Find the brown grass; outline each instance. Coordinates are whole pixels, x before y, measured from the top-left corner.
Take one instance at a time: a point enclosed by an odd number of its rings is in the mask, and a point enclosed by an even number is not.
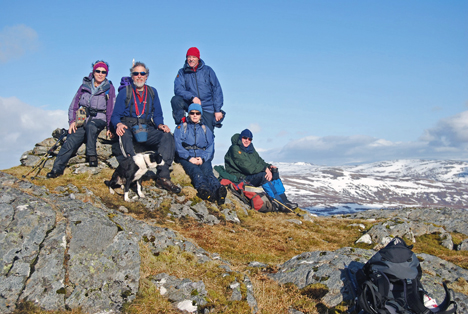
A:
[[[86,174],[72,175],[66,172],[64,176],[52,180],[40,178],[31,182],[47,187],[53,194],[56,186],[65,186],[70,183],[76,186],[83,192],[85,186],[107,206],[114,209],[124,206],[129,210],[129,215],[142,220],[151,220],[161,226],[173,229],[208,251],[220,254],[222,259],[227,260],[231,263],[231,268],[240,274],[223,277],[224,270],[218,267],[218,262],[198,264],[194,256],[175,247],[171,247],[157,256],[153,255],[145,242],[140,244],[142,260],[140,290],[135,301],[125,307],[126,313],[177,313],[165,297],[159,295],[158,291],[148,278],[152,275],[164,272],[180,278],[189,278],[193,281],[203,280],[208,292],[208,307],[219,313],[251,313],[245,301],[235,302],[229,301],[230,291],[228,286],[235,279],[242,283],[243,274],[247,274],[252,281],[260,313],[288,313],[288,309],[292,307],[305,313],[342,313],[345,307],[339,306],[334,309],[328,309],[318,302],[318,297],[324,287],[312,286],[299,290],[295,285],[280,285],[267,277],[266,273],[275,271],[278,265],[300,253],[319,250],[335,250],[344,246],[371,248],[363,244],[353,244],[362,234],[357,227],[350,227],[350,223],[364,223],[368,229],[371,225],[369,222],[325,217],[316,217],[313,222],[304,222],[300,226],[286,220],[299,218],[293,214],[275,213],[263,214],[250,210],[246,216],[240,208],[238,200],[230,194],[232,205],[222,205],[236,210],[242,224],[235,224],[223,221],[220,225],[208,226],[189,219],[175,220],[175,223],[168,223],[166,215],[167,211],[166,207],[170,205],[170,198],[163,202],[160,209],[152,212],[148,210],[138,202],[126,203],[121,195],[110,195],[103,181],[111,177],[113,171],[107,169],[95,175]],[[442,247],[438,235],[427,235],[417,239],[414,251],[435,255],[468,269],[468,252],[451,251]],[[190,185],[190,181],[179,165],[174,165],[173,181],[184,186],[182,194],[196,202],[200,201],[195,195],[195,191]],[[19,178],[29,171],[29,167],[15,167],[4,171]],[[460,280],[450,286],[455,290],[468,294],[468,285],[466,281]],[[60,313],[42,311],[29,304],[23,309],[18,309],[16,313]],[[265,272],[246,266],[250,261],[259,261],[269,265]],[[453,233],[454,243],[459,243],[468,236]],[[217,206],[211,206],[210,212],[222,218]],[[153,180],[143,182],[144,186],[153,185]],[[85,201],[99,203],[89,196]],[[41,175],[45,176],[47,170],[42,170]],[[80,313],[79,309],[68,313]]]

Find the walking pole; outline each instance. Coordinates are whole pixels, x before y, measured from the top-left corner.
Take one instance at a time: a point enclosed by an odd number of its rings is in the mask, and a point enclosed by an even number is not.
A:
[[[303,217],[301,215],[297,213],[293,210],[284,204],[278,201],[277,199],[273,198],[271,199],[279,205],[284,207],[290,211],[295,214],[299,217]]]
[[[35,178],[40,172],[44,167],[47,160],[51,157],[52,157],[53,152],[63,143],[63,139],[65,138],[67,134],[67,130],[66,129],[62,129],[59,137],[53,146],[42,156],[40,160],[38,160],[31,170],[26,174],[21,177],[25,178],[30,175],[30,174],[36,170],[37,170],[36,174],[30,178],[32,179],[30,180],[34,180]]]

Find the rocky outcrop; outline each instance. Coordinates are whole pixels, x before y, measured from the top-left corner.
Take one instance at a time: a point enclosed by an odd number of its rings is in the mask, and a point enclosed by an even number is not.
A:
[[[298,286],[299,290],[309,287],[316,290],[321,296],[320,301],[326,306],[330,308],[338,305],[343,301],[352,299],[352,291],[348,288],[352,285],[348,282],[345,271],[346,265],[353,274],[364,265],[370,257],[374,255],[376,251],[345,247],[334,251],[323,251],[309,252],[298,255],[281,265],[276,273],[269,276],[276,280],[281,284],[292,283]],[[456,284],[459,279],[468,280],[468,270],[464,269],[442,259],[426,254],[416,254],[420,260],[423,271],[422,283],[426,290],[433,295],[436,300],[442,302],[445,294],[442,284],[442,280],[449,284]],[[458,305],[459,313],[468,313],[468,298],[465,294],[454,292],[454,298]],[[310,285],[320,284],[327,288],[321,288]]]
[[[75,186],[61,187],[63,195],[51,194],[45,189],[0,172],[0,312],[7,313],[13,312],[19,302],[30,301],[46,310],[63,310],[81,307],[85,312],[107,311],[108,313],[119,312],[124,303],[134,300],[139,289],[140,273],[140,257],[139,242],[144,241],[150,246],[153,253],[157,254],[171,246],[178,246],[181,250],[192,253],[200,263],[219,259],[219,255],[206,252],[195,244],[184,239],[172,230],[155,226],[107,208],[101,203],[98,207],[80,201]],[[203,304],[203,282],[192,283],[189,279],[169,277],[172,281],[191,282],[189,286],[200,292],[199,297],[196,301],[199,306]],[[174,302],[181,302],[179,298],[174,298]]]
[[[373,210],[347,215],[339,215],[333,217],[356,219],[362,219],[370,221],[381,220],[384,221],[375,224],[359,239],[355,242],[362,242],[368,244],[374,244],[374,249],[377,250],[385,246],[394,237],[404,237],[415,243],[417,237],[427,234],[432,234],[436,233],[440,235],[440,242],[442,246],[450,250],[463,248],[465,244],[461,243],[458,247],[454,245],[452,238],[449,232],[457,232],[468,235],[468,230],[466,226],[468,222],[468,211],[456,209],[440,209],[412,208],[414,209],[390,210]]]

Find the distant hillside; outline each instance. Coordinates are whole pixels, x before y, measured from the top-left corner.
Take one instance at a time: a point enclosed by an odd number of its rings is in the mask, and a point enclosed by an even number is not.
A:
[[[288,193],[294,201],[298,202],[302,207],[306,207],[312,212],[320,214],[332,214],[358,211],[373,208],[389,208],[414,206],[462,208],[468,207],[468,163],[459,161],[411,160],[396,160],[353,166],[330,167],[313,165],[309,163],[275,163],[279,168]]]

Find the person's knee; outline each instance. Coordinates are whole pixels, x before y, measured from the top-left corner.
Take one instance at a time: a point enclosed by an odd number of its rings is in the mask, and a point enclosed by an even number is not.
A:
[[[173,109],[184,109],[186,105],[184,99],[180,96],[173,96],[171,100],[171,105]]]

